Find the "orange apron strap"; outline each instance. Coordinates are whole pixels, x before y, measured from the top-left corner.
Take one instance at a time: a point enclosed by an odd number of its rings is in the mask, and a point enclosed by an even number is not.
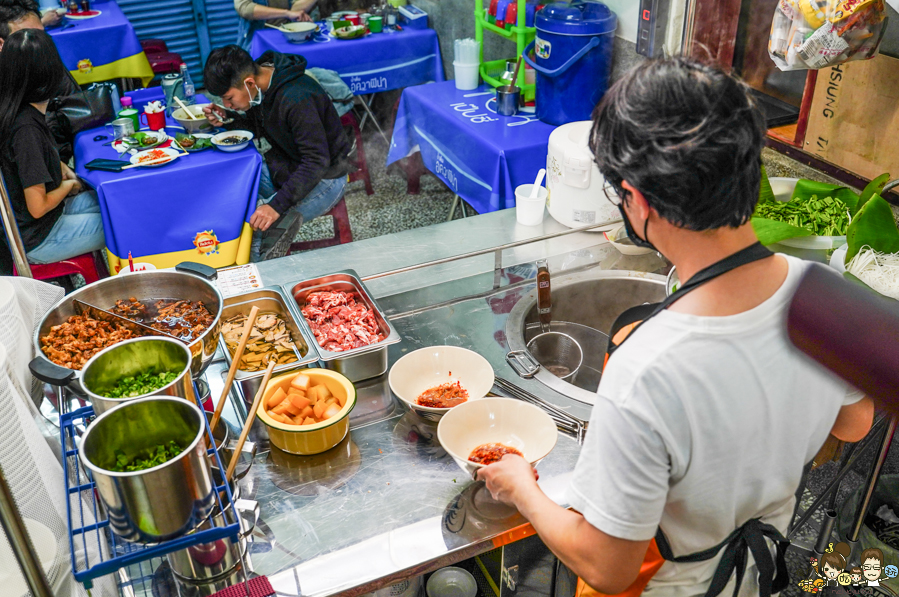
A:
[[[617,346],[621,345],[632,331],[642,322],[642,320],[627,325],[621,328],[610,341],[611,345]],[[610,356],[609,352],[607,351],[604,359],[603,370],[607,364]]]
[[[627,589],[616,596],[610,596],[596,591],[585,583],[581,578],[578,578],[577,587],[575,597],[639,597],[649,582],[662,566],[665,561],[661,555],[654,538],[650,543],[637,578]]]

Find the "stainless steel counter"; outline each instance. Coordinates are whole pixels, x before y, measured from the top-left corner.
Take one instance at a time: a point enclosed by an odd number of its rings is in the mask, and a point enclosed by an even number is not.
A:
[[[410,412],[390,394],[385,376],[357,384],[360,399],[351,417],[351,436],[331,451],[315,457],[296,457],[269,447],[264,428],[258,420],[250,436],[260,444],[254,467],[242,483],[242,496],[261,503],[261,519],[249,551],[254,572],[267,575],[280,595],[306,596],[357,595],[466,559],[519,537],[524,520],[515,510],[493,501],[482,485],[469,480],[436,441],[436,425]],[[589,407],[553,392],[536,381],[519,379],[506,363],[505,320],[515,303],[533,289],[534,259],[547,258],[554,275],[594,268],[657,271],[666,264],[656,256],[624,258],[596,232],[582,232],[506,250],[496,278],[493,254],[371,280],[367,285],[404,339],[389,349],[390,364],[409,351],[428,345],[451,344],[476,350],[490,361],[497,374],[583,419],[589,418]],[[288,286],[299,280],[353,267],[363,278],[386,271],[565,230],[549,218],[541,227],[527,228],[515,225],[514,209],[261,263],[259,269],[264,284]],[[566,486],[580,451],[577,441],[561,433],[556,447],[539,466],[541,487],[556,503],[566,505]],[[234,393],[224,415],[230,426],[240,426],[245,408]],[[207,374],[214,398],[222,391],[222,363],[215,363]]]

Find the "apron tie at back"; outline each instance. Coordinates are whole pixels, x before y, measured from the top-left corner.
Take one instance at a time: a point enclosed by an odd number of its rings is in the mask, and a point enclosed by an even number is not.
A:
[[[724,546],[724,552],[717,568],[705,597],[715,597],[723,591],[732,574],[736,571],[736,583],[734,591],[734,597],[738,595],[748,561],[748,555],[751,551],[759,573],[759,597],[768,597],[783,590],[790,583],[785,560],[785,555],[789,542],[776,528],[756,518],[748,521],[729,535],[723,542],[709,549],[686,556],[675,557],[667,540],[660,527],[655,538],[660,553],[665,560],[680,563],[689,563],[711,560]],[[775,560],[776,566],[771,560],[766,537],[776,544],[777,552]]]

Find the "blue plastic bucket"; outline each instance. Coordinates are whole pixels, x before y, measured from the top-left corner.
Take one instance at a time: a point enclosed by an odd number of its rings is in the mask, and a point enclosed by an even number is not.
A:
[[[604,3],[592,1],[572,3],[555,3],[545,6],[536,16],[537,37],[524,51],[523,60],[537,71],[536,92],[536,117],[542,121],[556,126],[577,121],[589,120],[595,106],[605,93],[611,69],[614,35],[618,18]],[[528,56],[535,48],[536,62]]]

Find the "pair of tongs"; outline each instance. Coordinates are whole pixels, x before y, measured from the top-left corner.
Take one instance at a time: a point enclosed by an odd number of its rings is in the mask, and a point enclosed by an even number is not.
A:
[[[559,430],[574,437],[582,445],[589,422],[577,418],[554,405],[516,386],[507,380],[497,376],[494,381],[494,386],[508,396],[532,404],[545,411],[553,420]]]
[[[98,321],[103,321],[123,326],[139,336],[159,336],[171,338],[180,341],[180,339],[167,333],[95,306],[78,299],[73,299],[73,305],[78,312],[83,315],[87,315]]]

